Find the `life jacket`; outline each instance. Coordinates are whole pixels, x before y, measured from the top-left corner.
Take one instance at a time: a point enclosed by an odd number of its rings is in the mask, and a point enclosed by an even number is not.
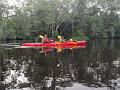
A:
[[[45,43],[49,43],[51,41],[46,37],[42,39],[44,40],[41,42]]]

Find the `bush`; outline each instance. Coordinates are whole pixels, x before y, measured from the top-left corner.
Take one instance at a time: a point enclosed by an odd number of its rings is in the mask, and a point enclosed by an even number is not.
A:
[[[8,29],[6,30],[0,30],[0,38],[1,40],[10,39],[15,39],[16,37],[16,31],[13,29]]]

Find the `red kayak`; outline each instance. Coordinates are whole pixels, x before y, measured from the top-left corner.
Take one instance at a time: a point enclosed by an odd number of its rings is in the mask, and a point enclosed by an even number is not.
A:
[[[79,45],[86,45],[86,41],[79,41],[75,42],[69,41],[65,41],[67,42],[59,42],[45,43],[24,43],[20,45],[23,46],[63,46],[76,45],[76,46]]]

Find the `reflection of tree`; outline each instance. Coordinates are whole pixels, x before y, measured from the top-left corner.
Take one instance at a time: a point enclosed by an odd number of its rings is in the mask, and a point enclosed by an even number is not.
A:
[[[117,58],[116,57],[117,54],[112,51],[114,50],[110,49],[101,47],[97,47],[99,48],[94,48],[96,49],[92,50],[92,52],[88,51],[91,53],[86,55],[88,55],[87,59],[89,60],[87,60],[83,58],[81,60],[83,61],[80,61],[80,57],[77,61],[79,60],[79,62],[77,62],[82,64],[78,64],[79,66],[78,71],[79,69],[78,74],[80,81],[88,82],[90,82],[86,84],[89,86],[92,86],[90,85],[94,86],[93,85],[99,87],[105,84],[105,85],[109,86],[111,81],[110,80],[116,77],[116,73],[118,76],[119,72],[118,74],[117,71],[113,65],[113,63],[112,65],[113,61]],[[80,54],[82,54],[81,52]]]
[[[4,66],[3,55],[1,53],[0,58],[0,89],[3,90],[5,89],[5,85],[3,84],[4,80],[4,75],[5,67]]]
[[[120,68],[118,65],[117,67],[112,63],[119,62],[118,53],[113,50],[115,49],[106,48],[108,47],[104,48],[102,47],[106,45],[102,45],[102,40],[101,42],[100,40],[101,44],[100,46],[96,41],[94,44],[94,49],[93,46],[93,42],[92,45],[90,41],[86,49],[79,49],[77,48],[72,50],[68,49],[66,49],[59,53],[56,52],[56,49],[53,50],[53,52],[48,53],[46,57],[42,52],[42,54],[38,53],[36,49],[18,49],[4,50],[4,55],[0,55],[1,56],[1,60],[0,73],[5,72],[4,77],[10,76],[10,72],[11,70],[18,74],[24,75],[24,78],[28,78],[28,82],[22,82],[20,83],[15,87],[16,83],[15,80],[16,80],[15,76],[12,80],[14,83],[10,83],[6,85],[9,89],[12,85],[14,88],[20,88],[30,86],[28,87],[41,88],[41,90],[57,90],[55,89],[61,90],[61,87],[71,87],[75,81],[81,83],[86,86],[91,87],[97,87],[110,86],[112,87],[113,80],[116,80],[120,75],[119,70],[120,72]],[[4,64],[4,65],[1,64],[5,63]]]

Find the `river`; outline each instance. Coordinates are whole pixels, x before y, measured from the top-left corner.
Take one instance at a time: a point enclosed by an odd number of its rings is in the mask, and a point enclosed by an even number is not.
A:
[[[17,41],[1,42],[0,47],[0,90],[120,90],[120,40],[118,39],[114,40],[104,39],[98,39],[96,40],[88,40],[86,46],[85,46],[74,48],[67,48],[63,49],[57,48],[45,48],[45,50],[42,48],[20,48],[19,45],[12,45],[9,43],[21,42],[23,41]]]

